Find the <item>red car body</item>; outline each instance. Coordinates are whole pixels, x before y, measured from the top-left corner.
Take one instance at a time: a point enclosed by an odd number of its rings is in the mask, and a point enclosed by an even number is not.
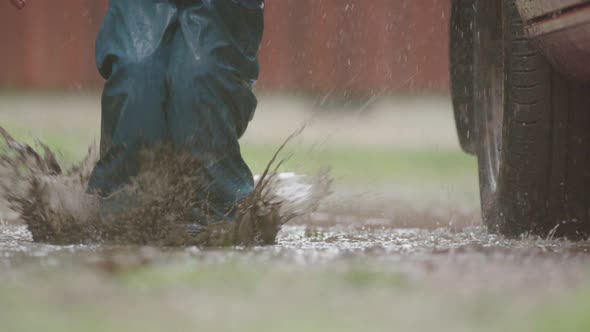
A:
[[[590,80],[590,67],[587,62],[590,57],[590,1],[586,0],[516,0],[517,7],[526,25],[525,31],[529,36],[537,41],[541,49],[550,60],[563,72],[570,77],[583,80]]]

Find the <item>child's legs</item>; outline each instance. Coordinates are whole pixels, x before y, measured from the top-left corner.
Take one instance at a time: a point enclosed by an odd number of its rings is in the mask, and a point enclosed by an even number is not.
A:
[[[137,172],[137,163],[138,151],[141,147],[162,143],[167,135],[166,119],[164,107],[166,96],[165,78],[168,57],[166,45],[174,32],[168,32],[175,15],[172,6],[169,11],[161,5],[156,6],[156,2],[141,0],[112,0],[97,41],[97,60],[100,71],[107,81],[104,88],[102,102],[101,158],[90,178],[88,191],[108,195],[122,186]]]
[[[180,21],[182,32],[178,31],[173,40],[168,76],[170,87],[169,131],[174,142],[179,145],[189,146],[195,156],[202,162],[209,181],[207,193],[202,193],[201,201],[205,203],[207,211],[202,211],[197,217],[209,222],[219,221],[231,216],[231,209],[253,190],[253,181],[251,172],[241,156],[238,139],[243,133],[256,107],[256,99],[251,90],[250,80],[242,77],[245,72],[242,68],[235,67],[233,62],[223,51],[224,47],[231,51],[233,41],[221,27],[225,24],[204,5],[193,5],[180,13]],[[250,64],[257,67],[255,56]]]

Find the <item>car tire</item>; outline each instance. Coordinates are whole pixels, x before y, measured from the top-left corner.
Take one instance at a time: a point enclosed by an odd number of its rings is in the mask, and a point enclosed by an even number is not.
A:
[[[474,28],[475,18],[475,0],[454,0],[451,8],[450,41],[450,66],[451,92],[455,119],[460,145],[463,150],[470,154],[475,154],[477,150],[477,143],[474,122],[473,68],[474,44],[475,32]]]
[[[589,206],[590,200],[590,110],[590,91],[587,85],[569,80],[552,67],[539,51],[534,43],[525,36],[523,23],[513,0],[490,1],[486,0],[471,0],[474,9],[473,72],[471,79],[473,89],[472,100],[473,131],[477,133],[477,153],[479,173],[482,217],[489,229],[508,236],[516,236],[527,233],[543,236],[552,235],[577,238],[587,236],[590,230]],[[460,5],[462,1],[454,1],[453,6]]]

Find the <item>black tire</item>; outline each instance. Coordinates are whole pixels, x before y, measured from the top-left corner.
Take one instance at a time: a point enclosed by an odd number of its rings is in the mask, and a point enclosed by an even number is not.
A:
[[[475,14],[475,8],[474,4],[476,0],[453,0],[450,19],[450,66],[451,92],[455,119],[460,145],[463,150],[470,154],[475,154],[477,150],[477,134],[475,131],[473,111],[474,107],[473,82],[473,65],[475,29],[474,30]]]
[[[524,33],[524,26],[513,0],[492,1],[486,0],[475,0],[474,29],[478,37],[473,42],[473,111],[477,135],[477,153],[479,169],[482,217],[484,221],[491,230],[510,236],[530,233],[544,236],[551,234],[576,238],[588,235],[590,230],[589,206],[590,166],[590,102],[588,86],[567,80],[550,65]]]

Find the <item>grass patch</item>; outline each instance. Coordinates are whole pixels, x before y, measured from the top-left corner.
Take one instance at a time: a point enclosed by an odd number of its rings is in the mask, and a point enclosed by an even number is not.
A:
[[[323,167],[330,167],[335,178],[346,182],[405,182],[412,183],[421,182],[442,183],[475,181],[477,171],[475,158],[469,156],[459,151],[451,150],[425,149],[408,150],[392,149],[368,149],[340,147],[336,146],[317,149],[312,147],[296,146],[287,149],[285,156],[289,158],[282,169],[306,173],[312,173]],[[272,146],[245,145],[241,148],[246,161],[255,172],[260,171],[269,159],[276,148]]]
[[[365,267],[355,267],[344,275],[344,279],[348,284],[359,288],[372,286],[382,288],[389,290],[391,288],[400,288],[406,285],[406,281],[402,275],[398,273],[380,271],[376,271]]]
[[[330,167],[334,178],[340,182],[349,183],[377,183],[388,182],[413,184],[418,183],[427,183],[435,185],[453,183],[476,183],[477,168],[475,159],[458,150],[445,150],[429,148],[405,150],[400,149],[374,148],[351,148],[343,146],[327,146],[319,148],[311,145],[296,145],[287,147],[283,157],[288,159],[281,169],[307,174],[314,173],[323,167]],[[88,146],[92,141],[92,133],[80,133],[67,135],[53,131],[43,131],[35,137],[25,130],[8,126],[7,130],[17,139],[34,145],[36,139],[40,140],[57,152],[61,163],[67,167],[80,160],[85,156]],[[279,143],[265,145],[243,144],[242,149],[242,155],[254,173],[261,173],[278,147]]]
[[[44,131],[33,136],[30,132],[22,129],[17,129],[14,127],[8,126],[4,128],[17,140],[30,145],[35,148],[38,148],[36,142],[41,141],[49,147],[56,153],[61,165],[70,166],[84,158],[88,150],[90,144],[92,144],[92,139],[90,135],[88,136],[80,134],[76,135],[66,135],[51,131]],[[0,148],[5,144],[3,140],[0,140]]]
[[[218,291],[250,291],[255,289],[258,281],[263,277],[263,273],[260,269],[254,270],[249,269],[237,262],[230,262],[220,265],[213,265],[202,268],[192,265],[168,265],[156,267],[147,267],[128,271],[121,274],[118,279],[131,290],[152,291],[164,291],[172,285],[176,287],[194,289],[192,290],[206,289]]]
[[[0,331],[136,331],[183,331],[196,329],[210,331],[381,331],[396,330],[407,331],[589,331],[590,293],[588,289],[555,298],[543,295],[520,295],[502,291],[493,295],[484,289],[453,297],[454,292],[442,283],[438,288],[407,279],[402,273],[350,261],[343,270],[339,265],[303,267],[274,263],[235,262],[231,259],[224,263],[156,264],[112,274],[97,273],[93,269],[81,270],[60,269],[45,273],[29,273],[26,277],[10,280],[0,279]],[[521,304],[525,301],[538,301],[532,311],[522,310],[512,305],[512,300]]]
[[[590,287],[577,293],[573,298],[568,300],[565,304],[561,305],[557,303],[549,303],[547,308],[541,310],[538,316],[534,317],[529,321],[532,326],[531,331],[546,332],[560,331],[561,332],[569,332],[590,331]]]

